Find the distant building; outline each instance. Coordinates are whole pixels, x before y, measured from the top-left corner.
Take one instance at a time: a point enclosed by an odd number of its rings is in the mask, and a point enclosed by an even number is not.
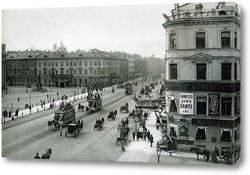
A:
[[[2,44],[2,90],[7,90],[7,82],[6,67],[6,56],[7,58],[6,49],[6,45],[4,44]]]
[[[63,42],[61,42],[59,47],[58,47],[57,51],[62,52],[67,52],[67,48],[63,45]]]
[[[53,51],[57,51],[57,44],[53,44]]]
[[[234,153],[233,159],[234,163],[238,158],[240,154],[240,117],[240,54],[241,44],[240,40],[241,32],[241,18],[237,4],[230,2],[221,2],[219,3],[191,3],[180,6],[176,4],[171,16],[164,15],[166,22],[162,25],[166,30],[166,80],[165,84],[166,92],[167,115],[169,120],[167,129],[167,133],[177,140],[179,150],[187,150],[191,147],[196,147],[205,148],[212,152],[216,146],[220,151],[220,155],[227,151]]]

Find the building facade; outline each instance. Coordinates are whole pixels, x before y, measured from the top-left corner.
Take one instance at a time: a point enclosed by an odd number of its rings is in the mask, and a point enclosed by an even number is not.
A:
[[[167,129],[167,133],[177,140],[179,150],[189,150],[190,147],[200,147],[213,151],[216,146],[222,155],[226,150],[235,153],[232,160],[236,161],[240,154],[240,95],[240,47],[241,26],[240,13],[237,4],[228,2],[221,2],[219,3],[205,3],[199,4],[191,3],[180,6],[176,4],[171,16],[164,15],[166,21],[163,25],[166,31],[166,80],[164,85],[166,93],[166,108],[168,120]]]
[[[6,49],[6,45],[4,44],[2,44],[2,90],[7,90],[6,74],[6,56],[7,58]]]
[[[84,86],[82,87],[92,86],[96,85],[100,87],[117,83],[121,79],[121,75],[125,75],[128,70],[128,61],[125,59],[115,57],[109,54],[105,54],[100,51],[96,49],[89,52],[36,52],[30,52],[26,51],[22,52],[8,52],[6,67],[7,65],[7,75],[8,85],[13,86],[22,86],[33,85],[37,83],[38,76],[40,75],[43,86],[58,87],[69,87]]]

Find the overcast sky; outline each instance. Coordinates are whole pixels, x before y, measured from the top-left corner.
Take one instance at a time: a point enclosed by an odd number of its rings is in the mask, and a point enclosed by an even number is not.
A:
[[[33,47],[41,50],[48,49],[52,50],[54,43],[58,45],[62,42],[70,52],[78,49],[87,50],[94,48],[102,50],[124,51],[130,53],[135,53],[144,56],[150,56],[153,54],[157,57],[163,58],[165,53],[165,31],[162,25],[165,21],[164,17],[161,15],[164,13],[171,15],[170,11],[175,7],[171,4],[161,5],[140,5],[108,6],[98,6],[75,8],[55,8],[33,9],[7,10],[3,10],[2,15],[2,43],[6,44],[7,50],[25,50]]]

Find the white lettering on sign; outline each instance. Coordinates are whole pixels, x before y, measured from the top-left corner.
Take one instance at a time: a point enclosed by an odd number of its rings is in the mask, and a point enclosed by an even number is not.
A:
[[[194,111],[194,105],[193,107],[194,99],[194,94],[192,93],[180,93],[180,114],[187,115],[193,115]]]

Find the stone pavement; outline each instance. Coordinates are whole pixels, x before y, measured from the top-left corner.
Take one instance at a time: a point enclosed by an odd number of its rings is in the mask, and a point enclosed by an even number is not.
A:
[[[132,139],[132,132],[130,132],[129,139],[129,143],[125,145],[125,152],[119,157],[118,161],[121,162],[134,162],[153,163],[157,163],[156,146],[157,140],[158,142],[161,138],[162,140],[161,131],[156,129],[155,122],[156,117],[153,111],[152,110],[146,122],[146,126],[147,128],[153,136],[154,137],[154,141],[152,147],[150,147],[150,142],[142,140],[134,141]],[[192,153],[183,152],[177,151],[171,152],[172,156],[171,157],[169,152],[161,151],[160,159],[160,163],[177,163],[198,164],[208,164],[203,159],[199,161],[196,161],[196,154]],[[132,119],[130,119],[130,128],[131,126],[133,131],[135,125]]]

